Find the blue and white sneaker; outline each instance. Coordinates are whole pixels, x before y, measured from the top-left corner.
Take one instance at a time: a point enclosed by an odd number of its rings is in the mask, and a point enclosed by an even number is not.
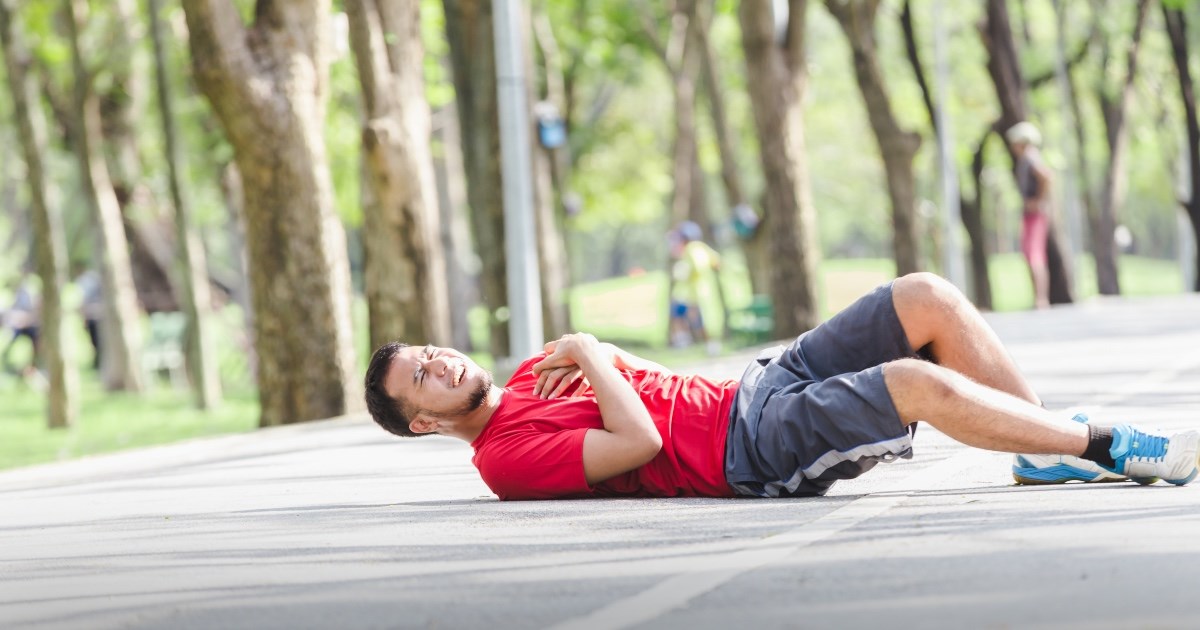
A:
[[[1013,476],[1016,483],[1024,485],[1039,485],[1060,484],[1072,481],[1078,481],[1088,483],[1101,483],[1127,481],[1128,477],[1108,471],[1096,463],[1079,457],[1066,455],[1034,455],[1022,454],[1014,456]]]
[[[1016,483],[1024,485],[1041,485],[1058,484],[1074,481],[1097,483],[1126,481],[1129,477],[1106,469],[1093,461],[1074,456],[1064,455],[1037,455],[1019,454],[1014,456],[1013,475]],[[1075,415],[1072,420],[1086,424],[1089,417],[1081,413]],[[1156,479],[1136,479],[1140,483],[1153,483]]]
[[[1127,425],[1113,426],[1113,445],[1109,451],[1117,464],[1110,472],[1138,478],[1157,477],[1172,484],[1181,486],[1190,482],[1200,474],[1200,431],[1188,431],[1174,434],[1169,436],[1150,432]]]

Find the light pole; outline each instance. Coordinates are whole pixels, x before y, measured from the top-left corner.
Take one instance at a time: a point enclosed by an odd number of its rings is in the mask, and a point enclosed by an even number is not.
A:
[[[543,329],[537,247],[534,222],[528,106],[526,100],[526,86],[519,34],[521,2],[517,0],[495,0],[493,17],[498,97],[507,268],[510,346],[509,362],[513,364],[537,353],[542,349]]]

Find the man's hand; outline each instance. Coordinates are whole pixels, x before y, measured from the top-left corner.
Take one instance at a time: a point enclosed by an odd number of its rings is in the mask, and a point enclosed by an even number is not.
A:
[[[533,373],[539,377],[532,393],[547,399],[557,398],[573,384],[582,380],[579,390],[588,384],[580,363],[588,354],[612,362],[612,354],[605,344],[600,344],[593,335],[583,333],[566,334],[559,339],[546,343],[544,347],[547,357],[535,364],[532,368]]]
[[[589,484],[595,484],[644,465],[655,457],[662,448],[662,437],[638,394],[617,368],[617,357],[623,355],[609,344],[600,344],[591,334],[575,333],[545,344],[546,357],[534,365],[532,371],[539,376],[534,392],[546,398],[552,398],[564,391],[563,381],[574,382],[584,376],[588,378],[601,414],[603,429],[589,429],[584,437],[583,462],[585,476]]]

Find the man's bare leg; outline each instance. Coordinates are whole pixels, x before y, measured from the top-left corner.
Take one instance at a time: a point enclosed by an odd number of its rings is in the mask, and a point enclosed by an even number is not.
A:
[[[917,350],[928,344],[938,364],[962,374],[982,385],[1010,394],[1035,405],[1041,405],[1040,400],[994,332],[977,310],[955,286],[934,274],[917,273],[898,278],[893,285],[893,303],[911,346]]]
[[[903,423],[907,425],[919,420],[927,422],[949,436],[965,444],[985,449],[1015,453],[1051,453],[1079,456],[1087,449],[1089,431],[1086,425],[1070,421],[1031,402],[974,381],[956,370],[914,359],[904,359],[883,365],[885,383]]]

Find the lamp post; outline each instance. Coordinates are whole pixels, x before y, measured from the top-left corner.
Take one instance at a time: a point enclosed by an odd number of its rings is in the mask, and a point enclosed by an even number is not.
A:
[[[520,45],[519,26],[520,0],[495,0],[493,16],[498,98],[507,268],[510,344],[509,362],[513,364],[540,351],[542,347],[543,329],[538,262],[534,220],[528,109],[526,98],[526,83]]]

